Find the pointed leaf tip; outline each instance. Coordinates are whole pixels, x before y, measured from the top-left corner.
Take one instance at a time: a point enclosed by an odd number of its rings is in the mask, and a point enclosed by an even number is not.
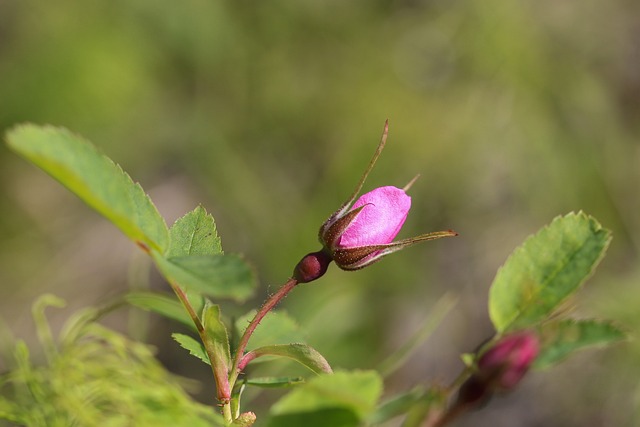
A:
[[[10,130],[6,137],[9,148],[53,177],[82,200],[117,226],[121,231],[142,248],[153,248],[162,252],[167,248],[169,238],[166,223],[140,185],[136,183],[115,163],[96,149],[90,142],[66,129],[49,126],[39,126],[31,124],[21,124]]]
[[[192,211],[179,218],[169,230],[170,236],[170,244],[165,256],[166,258],[194,255],[216,255],[222,253],[221,239],[218,236],[214,218],[200,205]]]

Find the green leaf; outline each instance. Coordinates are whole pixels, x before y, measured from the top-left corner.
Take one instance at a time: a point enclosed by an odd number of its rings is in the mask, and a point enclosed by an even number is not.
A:
[[[152,252],[152,256],[162,274],[168,279],[186,288],[202,294],[214,297],[229,297],[241,302],[251,296],[256,285],[255,275],[252,269],[241,257],[232,254],[204,255],[197,255],[166,258],[156,252]]]
[[[415,405],[422,402],[425,397],[425,391],[421,388],[417,388],[408,392],[395,396],[392,398],[381,404],[369,419],[369,422],[373,424],[380,424],[398,416],[405,414]]]
[[[163,316],[177,321],[191,328],[195,328],[192,320],[182,305],[177,301],[175,297],[165,294],[156,292],[138,291],[134,291],[126,294],[123,298],[130,304],[141,309],[154,312]]]
[[[593,320],[574,320],[570,319],[544,323],[539,330],[541,341],[541,351],[535,362],[534,367],[538,369],[547,368],[563,360],[574,352],[588,347],[603,346],[626,339],[627,335],[621,330],[610,323]]]
[[[252,378],[244,380],[244,384],[264,388],[279,388],[290,387],[302,384],[306,380],[302,377],[261,377],[257,378]]]
[[[42,127],[30,124],[14,127],[7,135],[7,141],[10,148],[45,171],[65,186],[86,203],[112,222],[127,236],[146,250],[153,248],[161,253],[165,251],[169,242],[168,231],[164,220],[139,184],[134,183],[127,174],[107,157],[97,151],[95,147],[79,136],[73,134],[66,129],[47,126]]]
[[[249,352],[244,356],[243,360],[252,360],[264,356],[276,356],[288,358],[296,361],[308,368],[316,374],[325,373],[332,373],[332,369],[324,357],[317,351],[311,347],[305,344],[295,343],[280,345],[271,345],[258,348]]]
[[[489,300],[489,313],[495,328],[500,332],[532,326],[544,320],[590,276],[595,267],[602,258],[610,240],[610,233],[593,218],[583,213],[572,213],[564,217],[558,217],[548,226],[526,240],[523,245],[517,248],[497,274],[490,291]]]
[[[203,361],[205,363],[209,365],[211,364],[208,356],[204,347],[201,342],[198,341],[190,336],[178,333],[174,333],[170,336],[176,341],[185,349],[189,351],[191,355],[192,355]]]
[[[358,427],[375,409],[375,405],[382,392],[382,381],[378,374],[372,371],[355,371],[353,372],[338,372],[332,375],[323,375],[316,377],[296,388],[277,402],[271,409],[271,417],[267,426],[274,427],[297,427],[301,426],[310,427]]]
[[[213,346],[214,366],[218,366],[224,370],[226,376],[231,365],[231,359],[228,333],[226,328],[220,317],[220,309],[218,305],[213,304],[205,306],[203,318],[206,339],[211,340]]]
[[[170,245],[164,257],[168,258],[193,255],[216,255],[222,253],[221,241],[218,235],[213,217],[200,205],[197,208],[178,219],[170,229]]]
[[[300,343],[305,341],[305,335],[301,330],[297,322],[284,311],[271,311],[265,317],[252,335],[248,344],[248,349],[266,346],[267,345],[279,344]],[[243,316],[237,319],[235,323],[238,331],[243,331],[247,326],[256,314],[256,310],[252,310]]]

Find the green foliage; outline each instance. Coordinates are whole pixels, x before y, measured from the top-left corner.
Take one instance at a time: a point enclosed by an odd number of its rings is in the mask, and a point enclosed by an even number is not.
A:
[[[217,232],[214,219],[202,206],[198,206],[197,208],[178,219],[170,229],[170,247],[164,255],[168,258],[195,255],[216,255],[222,253],[222,244]]]
[[[16,127],[7,134],[8,145],[15,151],[54,177],[89,205],[116,225],[131,239],[151,254],[161,272],[170,280],[193,291],[216,297],[229,297],[242,301],[252,294],[256,281],[254,272],[241,257],[234,255],[223,255],[220,240],[217,234],[213,218],[201,206],[179,219],[169,231],[164,220],[139,184],[135,184],[123,170],[108,158],[100,153],[88,142],[65,129],[27,124]]]
[[[202,342],[195,339],[188,335],[177,333],[173,333],[171,336],[180,346],[189,351],[189,353],[202,361],[208,365],[212,365],[210,361],[205,348]]]
[[[301,364],[317,374],[326,373],[332,373],[332,369],[324,357],[317,351],[311,347],[305,344],[295,343],[289,344],[278,344],[261,347],[251,351],[249,354],[256,358],[264,356],[277,356],[291,359]]]
[[[67,323],[45,365],[35,365],[31,360],[30,352],[25,343],[21,341],[16,342],[14,349],[14,367],[0,378],[0,418],[21,425],[33,427],[87,427],[170,426],[183,425],[208,427],[225,425],[213,408],[194,402],[180,385],[181,380],[166,371],[155,358],[150,348],[143,344],[131,341],[118,333],[86,320],[93,318],[93,314],[80,313]],[[47,297],[34,305],[34,311],[40,311],[54,299]],[[40,318],[38,328],[47,327]],[[50,338],[45,338],[41,345],[47,346]]]
[[[7,133],[7,141],[10,148],[52,176],[74,193],[86,203],[108,219],[133,241],[161,252],[165,251],[169,243],[168,231],[165,222],[139,184],[135,184],[125,172],[108,158],[100,153],[89,142],[65,129],[47,126],[43,127],[27,124],[18,126]]]
[[[240,256],[234,254],[204,255],[196,255],[165,258],[160,253],[152,252],[152,256],[159,269],[168,280],[172,281],[190,290],[214,297],[227,297],[242,301],[251,296],[256,285],[255,273]]]
[[[218,236],[213,217],[202,207],[198,207],[177,220],[170,230],[171,242],[168,251],[164,254],[152,253],[153,258],[164,275],[188,289],[207,295],[217,297],[231,297],[241,302],[252,294],[256,284],[255,274],[246,262],[240,257],[236,255],[223,255],[221,241]]]
[[[563,360],[573,352],[584,348],[598,346],[602,347],[620,341],[627,339],[627,334],[609,322],[605,322],[593,320],[578,320],[566,319],[547,322],[541,326],[539,331],[542,342],[541,352],[535,362],[535,367],[540,369],[547,368]]]
[[[610,240],[610,233],[593,218],[583,213],[571,214],[564,217],[558,217],[551,224],[527,239],[521,247],[517,248],[497,274],[491,287],[489,299],[489,313],[495,327],[500,333],[515,329],[530,327],[546,320],[565,299],[578,290],[579,286],[588,278],[604,254]]]
[[[415,407],[420,405],[425,398],[425,391],[421,388],[416,388],[408,392],[399,394],[386,401],[381,403],[373,414],[369,417],[369,421],[373,424],[379,424],[401,415],[404,415]]]
[[[296,427],[303,426],[324,427],[328,426],[337,427],[355,427],[361,425],[374,409],[382,391],[382,379],[373,371],[355,371],[353,372],[337,372],[332,375],[321,375],[296,388],[276,403],[271,409],[270,427]]]
[[[130,304],[141,309],[154,312],[170,319],[172,319],[188,327],[195,329],[193,322],[184,308],[176,299],[175,296],[157,292],[143,291],[133,291],[125,294],[124,299]]]
[[[290,387],[302,384],[306,380],[302,377],[258,377],[256,378],[250,378],[245,380],[244,383],[248,385],[265,388],[277,388]]]

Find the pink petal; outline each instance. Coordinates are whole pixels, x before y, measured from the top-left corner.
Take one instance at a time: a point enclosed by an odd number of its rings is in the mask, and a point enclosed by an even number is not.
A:
[[[407,217],[411,204],[411,198],[401,189],[391,186],[386,186],[375,189],[361,196],[353,205],[352,210],[362,206],[365,206],[355,219],[343,233],[338,243],[338,247],[345,248],[374,245],[391,243],[399,232]]]

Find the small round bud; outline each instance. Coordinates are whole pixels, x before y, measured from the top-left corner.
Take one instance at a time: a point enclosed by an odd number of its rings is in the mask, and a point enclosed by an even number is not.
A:
[[[328,254],[323,251],[319,251],[305,255],[300,262],[296,266],[293,273],[293,277],[300,283],[307,283],[316,280],[325,274],[332,259]]]
[[[232,426],[248,427],[252,426],[255,422],[257,418],[254,412],[246,412],[241,414],[240,414],[238,418],[232,422]]]

